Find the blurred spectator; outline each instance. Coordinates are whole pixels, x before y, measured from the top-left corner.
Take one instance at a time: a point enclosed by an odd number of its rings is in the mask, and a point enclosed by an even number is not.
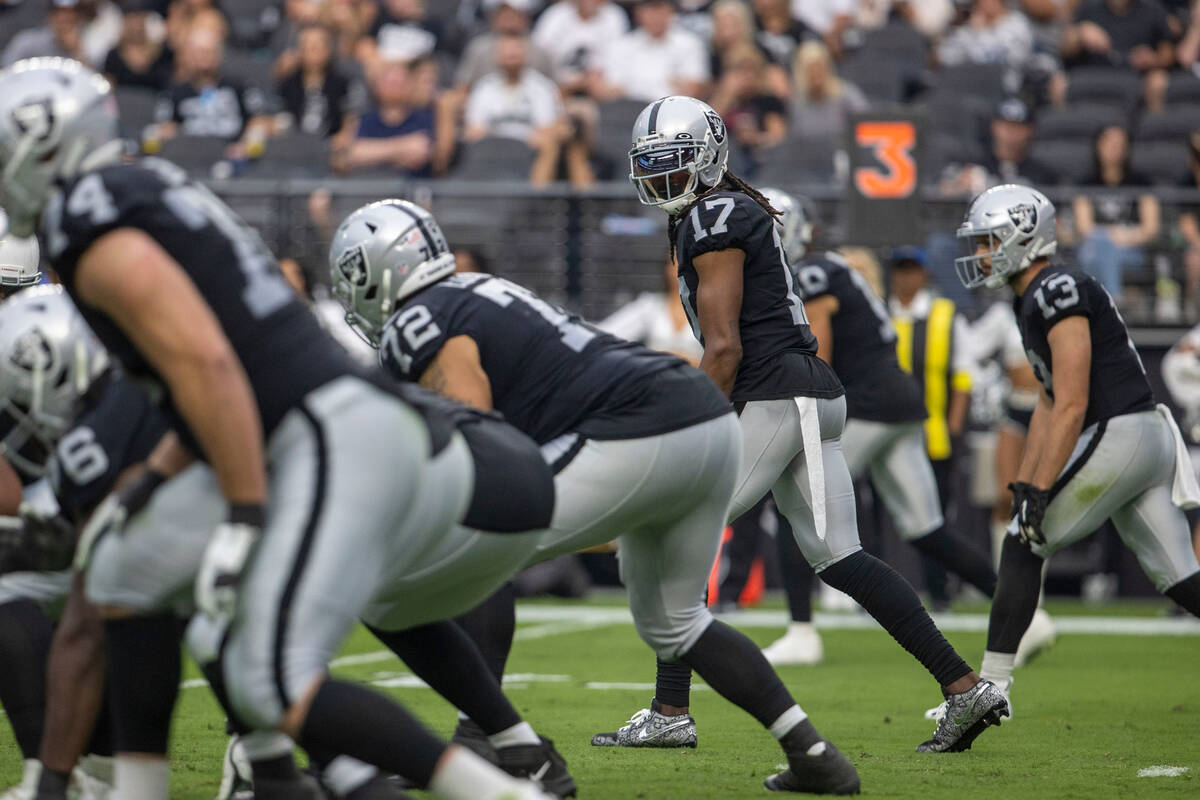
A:
[[[1167,81],[1167,71],[1174,64],[1174,50],[1166,10],[1155,0],[1085,0],[1076,13],[1074,24],[1066,27],[1060,43],[1061,54],[1067,66],[1114,66],[1130,68],[1145,75],[1145,103],[1152,111],[1161,109]]]
[[[174,84],[158,110],[157,138],[164,140],[178,135],[222,137],[232,141],[259,128],[263,121],[255,117],[262,112],[262,92],[245,89],[240,83],[222,75],[223,45],[217,33],[204,26],[190,31],[178,56],[182,80]]]
[[[861,0],[853,21],[858,28],[878,29],[897,18],[902,19],[930,40],[940,39],[955,17],[955,3],[950,0]]]
[[[711,101],[713,108],[723,117],[734,140],[748,153],[783,142],[787,132],[786,109],[783,103],[771,89],[767,74],[767,62],[762,53],[753,44],[743,43],[727,50],[725,67]]]
[[[832,53],[840,54],[843,33],[852,27],[859,0],[791,0],[792,15],[820,36]]]
[[[629,23],[623,11],[610,0],[559,0],[541,15],[533,29],[532,41],[552,58],[553,76],[565,94],[587,94],[592,75],[601,69],[603,50],[628,31]]]
[[[322,26],[314,24],[300,30],[298,38],[298,62],[290,73],[283,78],[278,87],[284,110],[291,115],[294,127],[305,133],[329,136],[341,130],[349,113],[360,109],[364,99],[363,90],[339,70],[333,61],[333,44],[330,32]]]
[[[1020,0],[1019,7],[1029,21],[1034,35],[1035,48],[1040,51],[1058,55],[1061,38],[1066,28],[1072,21],[1072,13],[1080,0]]]
[[[135,7],[126,9],[122,23],[121,37],[116,47],[109,51],[103,63],[103,71],[110,81],[118,86],[140,87],[156,91],[164,91],[171,85],[175,60],[172,52],[164,46],[163,31],[159,27],[157,36],[152,35],[150,23],[151,13],[147,7]]]
[[[1074,199],[1074,213],[1077,232],[1081,238],[1078,256],[1081,267],[1095,277],[1116,299],[1122,295],[1122,273],[1143,266],[1147,261],[1146,249],[1158,236],[1160,228],[1160,208],[1157,198],[1150,192],[1137,190],[1150,184],[1146,177],[1129,172],[1129,140],[1127,132],[1119,126],[1108,126],[1098,134],[1095,144],[1095,172],[1089,184],[1093,185]]]
[[[813,30],[792,15],[789,6],[789,0],[753,0],[753,8],[759,31],[757,35],[758,41],[774,63],[786,69],[792,62],[795,50],[801,42],[819,36]]]
[[[343,173],[366,168],[390,168],[393,172],[412,177],[430,177],[435,131],[434,115],[429,107],[420,103],[424,98],[420,79],[422,62],[384,61],[376,69],[372,83],[377,106],[363,114],[355,124],[348,124],[343,130],[344,136],[336,137],[331,148],[331,163],[336,171]]]
[[[1054,183],[1057,177],[1046,166],[1028,158],[1028,148],[1033,135],[1033,122],[1028,106],[1019,98],[1011,97],[1004,100],[997,106],[991,122],[991,149],[984,167],[988,174],[988,184],[1019,183],[1035,186],[1041,186]]]
[[[373,17],[373,5],[362,0],[324,0],[320,5],[320,22],[334,33],[335,51],[340,58],[353,58],[356,54],[358,44]]]
[[[1177,62],[1185,69],[1195,73],[1200,62],[1200,0],[1192,3],[1190,12],[1184,20],[1185,24],[1185,31],[1176,49]]]
[[[793,93],[791,107],[791,128],[793,135],[801,137],[835,137],[844,130],[848,113],[867,109],[868,102],[859,88],[837,76],[828,48],[816,41],[807,41],[797,49],[793,69]]]
[[[489,0],[484,4],[491,8],[489,31],[472,38],[460,58],[454,81],[455,87],[468,88],[497,68],[497,49],[499,40],[507,35],[526,36],[530,30],[530,10],[533,4],[530,0]],[[530,67],[547,76],[552,76],[554,71],[550,55],[537,43],[531,43],[528,47],[528,61]]]
[[[480,250],[464,248],[453,251],[456,267],[455,271],[461,273],[475,273],[494,274],[489,260]]]
[[[704,42],[673,24],[675,14],[672,0],[639,0],[634,9],[635,29],[610,44],[603,57],[603,72],[591,94],[602,100],[622,98],[651,101],[674,93],[704,98],[710,74]]]
[[[57,56],[86,61],[82,45],[82,24],[78,0],[49,0],[46,25],[18,32],[7,45],[0,60],[5,67],[23,59],[42,56]]]
[[[299,38],[301,30],[321,22],[322,3],[317,0],[283,0],[283,16],[270,38],[268,49],[276,55],[273,72],[274,76],[277,81],[294,72],[299,63]]]
[[[199,27],[205,27],[218,34],[219,39],[223,42],[228,34],[228,21],[214,0],[171,0],[165,22],[169,49],[177,55],[181,53],[184,47],[184,41],[192,30]]]
[[[1185,299],[1194,312],[1200,309],[1200,209],[1195,205],[1187,205],[1182,208],[1179,219],[1179,229],[1185,244],[1184,260],[1186,280]],[[1200,131],[1194,131],[1188,137],[1190,174],[1180,187],[1200,192]]]
[[[562,145],[566,142],[569,132],[560,95],[555,82],[528,66],[528,39],[522,35],[501,36],[496,46],[497,69],[477,82],[468,99],[464,115],[464,139],[470,143],[486,137],[509,138],[524,142],[537,154],[531,174],[531,182],[538,186],[547,183],[555,177]]]
[[[439,24],[427,18],[426,0],[381,0],[378,11],[357,49],[358,59],[370,67],[381,59],[392,61],[410,61],[430,55],[441,46],[443,32]]]
[[[1007,8],[1005,0],[973,0],[970,14],[966,22],[955,27],[940,44],[937,51],[938,59],[943,66],[954,66],[967,63],[1003,64],[1020,67],[1032,53],[1033,33],[1029,22],[1021,12]]]
[[[754,20],[749,8],[742,0],[719,0],[712,5],[711,18],[711,30],[709,38],[709,57],[710,75],[715,83],[721,79],[724,58],[729,50],[740,45],[748,44],[756,46],[755,37]]]
[[[694,336],[683,306],[678,300],[677,266],[673,258],[667,257],[663,263],[661,289],[656,292],[644,292],[596,325],[602,330],[628,340],[640,343],[652,349],[672,353],[694,365],[699,363],[703,350]]]

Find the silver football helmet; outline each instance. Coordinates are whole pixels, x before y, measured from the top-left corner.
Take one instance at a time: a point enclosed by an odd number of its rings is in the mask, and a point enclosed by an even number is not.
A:
[[[773,208],[781,214],[780,221],[783,229],[781,240],[789,265],[797,266],[806,254],[814,234],[814,213],[810,202],[804,196],[794,196],[776,188],[762,188],[761,192]]]
[[[369,204],[355,211],[342,222],[333,237],[329,256],[333,294],[347,310],[346,321],[374,346],[378,346],[383,327],[401,300],[455,272],[456,264],[443,233],[431,214],[423,208],[406,200],[390,199]]]
[[[3,233],[3,224],[0,224],[0,292],[10,291],[18,288],[35,285],[40,282],[42,274],[40,270],[40,253],[37,239],[33,237],[23,238]]]
[[[82,399],[95,380],[110,367],[108,354],[60,286],[41,286],[22,290],[0,305],[0,434],[0,453],[25,474],[37,476],[44,474],[46,461],[80,410]]]
[[[0,204],[9,213],[11,232],[23,238],[34,234],[38,219],[57,182],[118,160],[124,147],[118,135],[117,108],[107,80],[74,60],[45,57],[21,60],[0,73],[0,177]]]
[[[973,200],[957,232],[957,237],[966,240],[967,255],[955,259],[955,268],[964,286],[971,288],[982,286],[995,289],[1003,287],[1012,277],[1030,266],[1037,259],[1053,255],[1056,251],[1055,206],[1040,192],[1024,185],[1006,184],[988,189]]]
[[[641,112],[634,124],[630,154],[630,180],[636,185],[641,203],[659,207],[671,214],[677,214],[693,202],[701,189],[716,186],[725,175],[729,153],[729,139],[723,119],[706,103],[687,96],[668,96],[650,104]]]

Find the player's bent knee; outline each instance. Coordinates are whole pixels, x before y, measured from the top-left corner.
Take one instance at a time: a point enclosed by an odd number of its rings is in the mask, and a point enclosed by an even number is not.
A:
[[[672,611],[657,619],[638,619],[635,615],[635,625],[641,638],[654,650],[659,658],[668,661],[676,660],[691,649],[715,619],[705,605],[698,605],[691,608]]]

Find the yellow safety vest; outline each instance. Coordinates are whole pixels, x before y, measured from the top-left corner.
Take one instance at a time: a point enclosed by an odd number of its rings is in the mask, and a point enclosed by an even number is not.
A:
[[[928,415],[925,424],[925,436],[928,455],[933,460],[944,460],[951,456],[951,446],[948,424],[948,411],[950,390],[969,391],[971,384],[970,374],[964,371],[954,371],[952,363],[955,305],[950,299],[936,297],[932,302],[928,317],[923,319],[892,319],[897,335],[897,354],[900,367],[905,371],[916,376],[921,385]]]

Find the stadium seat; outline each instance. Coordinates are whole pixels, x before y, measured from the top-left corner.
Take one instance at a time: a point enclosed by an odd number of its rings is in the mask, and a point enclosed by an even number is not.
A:
[[[163,158],[176,164],[186,170],[191,175],[204,178],[210,177],[213,165],[225,158],[225,151],[229,144],[227,139],[220,137],[194,136],[180,136],[163,142],[158,154]]]
[[[980,164],[985,160],[986,154],[980,142],[958,136],[951,132],[939,131],[926,137],[920,154],[919,165],[923,183],[934,183],[940,178],[943,170],[950,165]]]
[[[255,163],[251,174],[257,177],[274,178],[290,178],[323,177],[329,173],[329,149],[327,140],[324,136],[302,133],[293,131],[283,136],[268,141],[265,152]]]
[[[907,66],[899,62],[883,61],[871,54],[870,56],[861,52],[846,60],[838,69],[840,77],[858,87],[869,100],[876,102],[892,103],[902,100]]]
[[[1042,165],[1055,174],[1058,184],[1083,184],[1091,179],[1094,168],[1093,146],[1091,141],[1083,139],[1039,140],[1035,139],[1030,146],[1029,159]]]
[[[758,154],[758,181],[768,180],[775,185],[791,185],[831,181],[835,175],[835,160],[836,146],[833,140],[823,137],[809,138],[791,138],[778,145],[760,150]]]
[[[458,162],[452,172],[452,177],[465,180],[506,180],[527,181],[534,158],[534,151],[523,142],[514,139],[499,137],[488,137],[473,143],[463,145]]]
[[[1085,104],[1068,106],[1060,109],[1047,109],[1040,114],[1037,120],[1034,138],[1048,140],[1081,139],[1092,140],[1105,127],[1112,125],[1128,126],[1128,118],[1110,106],[1102,105]]]
[[[1103,67],[1084,67],[1071,70],[1068,75],[1067,103],[1074,105],[1083,103],[1110,106],[1127,113],[1137,106],[1142,90],[1142,81],[1136,74],[1124,69]]]
[[[26,29],[36,27],[43,24],[46,20],[49,3],[35,2],[31,0],[13,4],[0,3],[0,49],[1,51],[16,34]]]
[[[1193,107],[1200,103],[1200,78],[1180,73],[1172,73],[1165,95],[1165,102],[1167,106],[1173,106],[1180,105]]]
[[[613,180],[623,180],[628,173],[628,154],[631,144],[631,133],[635,120],[646,105],[643,101],[622,99],[599,105],[599,118],[594,146],[595,153],[613,169]]]
[[[937,87],[939,91],[982,98],[996,103],[1005,95],[1005,67],[1001,65],[987,64],[963,64],[950,68],[943,68],[937,75]]]
[[[928,59],[928,43],[924,36],[909,25],[892,22],[880,28],[868,31],[864,35],[863,43],[855,54],[869,54],[878,61],[903,64],[912,69],[920,70],[926,66]]]
[[[1154,141],[1138,144],[1132,148],[1130,163],[1130,171],[1144,175],[1157,185],[1175,186],[1190,175],[1189,164],[1189,149],[1184,141]]]
[[[236,80],[248,88],[255,88],[270,92],[274,90],[274,82],[272,78],[272,59],[254,53],[230,49],[225,53],[223,65],[223,73],[226,77]]]
[[[1133,132],[1133,140],[1139,143],[1155,141],[1184,141],[1191,132],[1200,129],[1200,108],[1186,108],[1181,106],[1169,107],[1162,113],[1147,113],[1138,120]]]
[[[926,96],[921,104],[917,107],[924,115],[929,131],[946,133],[963,140],[981,143],[988,141],[990,137],[989,125],[993,112],[992,107],[984,101],[935,91]]]
[[[140,140],[143,129],[155,121],[155,112],[160,98],[157,92],[144,88],[116,87],[114,93],[120,117],[120,125],[122,136],[135,140]]]

